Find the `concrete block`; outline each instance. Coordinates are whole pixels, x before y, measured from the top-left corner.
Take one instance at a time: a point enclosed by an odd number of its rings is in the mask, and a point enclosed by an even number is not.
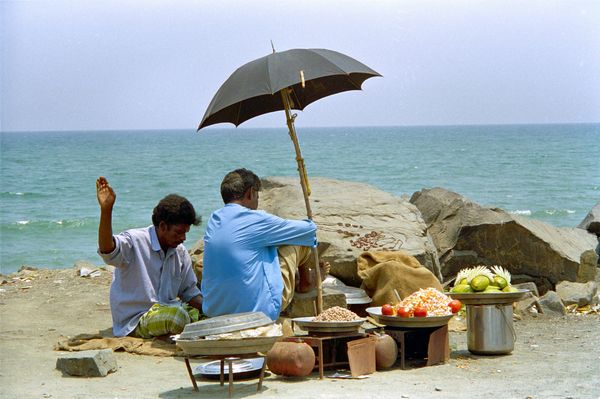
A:
[[[91,350],[87,351],[73,352],[58,358],[56,364],[56,368],[60,370],[65,374],[73,376],[98,377],[104,377],[109,373],[117,370],[117,362],[112,350],[108,349],[102,350]]]

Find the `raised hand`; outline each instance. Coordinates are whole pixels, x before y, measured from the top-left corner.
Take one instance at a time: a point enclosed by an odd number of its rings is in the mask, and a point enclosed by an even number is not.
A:
[[[104,210],[111,210],[116,200],[116,195],[114,191],[107,181],[105,177],[101,176],[96,180],[97,197],[100,208]]]

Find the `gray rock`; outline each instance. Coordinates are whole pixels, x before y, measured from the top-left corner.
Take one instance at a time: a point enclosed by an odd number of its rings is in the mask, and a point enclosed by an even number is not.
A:
[[[595,296],[598,290],[598,286],[596,282],[592,281],[585,283],[580,283],[565,281],[563,281],[556,285],[556,293],[557,293],[566,307],[575,303],[579,307],[592,304]]]
[[[542,309],[542,313],[549,316],[561,316],[566,314],[566,310],[565,307],[557,293],[553,291],[549,291],[539,299],[539,303]]]
[[[521,315],[525,315],[536,314],[542,311],[542,307],[537,297],[532,294],[526,296],[521,300],[515,303],[515,307],[514,312]],[[532,311],[532,308],[535,308],[535,311]]]
[[[316,290],[312,290],[311,292],[305,293],[295,293],[293,298],[290,304],[286,310],[286,316],[291,318],[300,317],[315,316],[316,296]],[[323,310],[336,306],[347,307],[346,298],[345,294],[343,292],[329,288],[323,288]]]
[[[579,228],[584,229],[591,233],[596,234],[594,235],[600,236],[600,200],[590,211],[583,220],[578,226]]]
[[[315,177],[310,177],[310,185],[312,190],[310,201],[315,223],[319,226],[318,239],[327,248],[321,255],[322,259],[330,262],[331,266],[330,274],[342,280],[345,284],[357,287],[362,283],[357,272],[356,260],[363,251],[372,250],[384,250],[388,251],[403,250],[416,257],[421,264],[441,278],[437,252],[418,209],[405,199],[391,195],[366,184]],[[268,177],[263,180],[263,189],[259,203],[261,209],[284,218],[301,219],[306,218],[306,208],[298,178]]]
[[[117,370],[117,362],[112,350],[108,349],[102,350],[91,350],[87,351],[73,352],[58,358],[56,364],[56,368],[60,370],[65,374],[73,376],[98,377],[104,377],[109,373]]]
[[[500,209],[483,207],[457,194],[440,188],[422,190],[413,194],[410,201],[417,206],[421,212],[440,257],[440,264],[443,276],[448,278],[454,276],[460,269],[480,264],[489,265],[497,264],[506,268],[514,275],[523,275],[528,277],[525,281],[539,281],[545,286],[545,279],[550,287],[562,280],[584,282],[593,280],[596,276],[598,257],[595,251],[598,238],[584,230],[576,228],[558,228],[542,222],[524,217],[510,214]]]
[[[536,297],[539,297],[539,293],[536,284],[532,282],[524,282],[526,283],[515,284],[511,284],[514,288],[528,290]]]

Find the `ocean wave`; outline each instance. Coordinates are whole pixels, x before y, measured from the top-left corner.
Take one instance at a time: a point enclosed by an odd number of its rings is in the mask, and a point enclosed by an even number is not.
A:
[[[515,210],[513,211],[509,211],[510,214],[520,215],[531,216],[532,212],[531,210]]]
[[[510,214],[527,216],[531,216],[540,218],[544,218],[549,216],[553,217],[560,216],[564,216],[576,213],[576,210],[566,209],[553,209],[537,210],[532,212],[531,210],[526,209],[524,210],[519,210],[509,211]]]
[[[34,198],[42,198],[47,197],[47,195],[40,193],[35,192],[7,191],[3,191],[5,192],[0,192],[0,197],[7,198],[23,197]]]
[[[565,216],[576,213],[576,211],[568,209],[546,209],[544,210],[540,210],[535,212],[533,216],[542,218],[550,216],[554,217],[561,216]]]
[[[3,227],[10,229],[12,228],[21,229],[25,228],[30,229],[30,228],[34,229],[43,228],[47,229],[60,228],[77,228],[84,227],[88,225],[92,222],[97,225],[97,221],[89,219],[73,219],[51,220],[19,220],[12,222],[3,224]]]

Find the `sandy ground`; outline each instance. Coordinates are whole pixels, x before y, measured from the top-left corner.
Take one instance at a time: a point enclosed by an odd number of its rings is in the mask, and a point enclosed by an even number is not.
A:
[[[571,314],[560,318],[528,317],[514,323],[518,338],[512,354],[503,356],[474,356],[467,351],[466,332],[450,332],[450,342],[452,350],[450,361],[441,365],[403,370],[396,368],[376,373],[363,380],[318,379],[318,373],[304,379],[283,378],[267,373],[262,390],[256,393],[256,379],[234,383],[234,397],[335,398],[370,398],[377,397],[410,398],[600,398],[600,316]],[[199,381],[200,392],[193,391],[182,360],[177,358],[163,358],[116,353],[119,370],[103,378],[83,378],[63,376],[54,366],[61,353],[52,349],[59,336],[102,330],[111,326],[108,298],[109,272],[103,271],[101,276],[92,279],[79,277],[74,269],[59,270],[37,270],[18,274],[20,279],[4,276],[8,282],[0,285],[0,398],[227,398],[227,389],[212,381]]]

